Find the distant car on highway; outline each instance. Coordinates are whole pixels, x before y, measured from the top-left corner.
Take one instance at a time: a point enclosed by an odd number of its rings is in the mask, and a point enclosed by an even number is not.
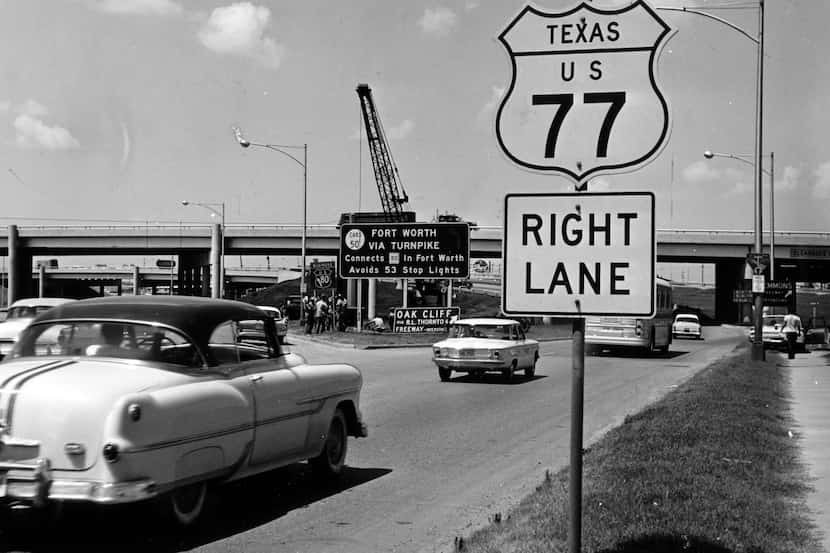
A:
[[[762,320],[762,339],[764,348],[775,349],[783,351],[787,351],[787,340],[782,330],[784,325],[784,314],[764,314]],[[796,351],[806,351],[805,342],[805,332],[802,330],[797,337],[796,342]],[[748,334],[749,341],[754,343],[755,329],[751,328]]]
[[[702,328],[698,315],[692,314],[677,314],[672,325],[672,338],[688,338],[703,339]]]
[[[507,380],[511,380],[516,372],[522,370],[527,378],[533,377],[539,356],[538,341],[527,338],[519,321],[509,319],[487,318],[456,319],[451,325],[447,339],[433,344],[433,361],[438,368],[439,376],[442,381],[449,381],[453,371],[469,373],[480,378],[486,372],[500,371]]]
[[[55,306],[76,300],[67,298],[47,297],[21,299],[13,302],[6,313],[6,318],[0,324],[0,359],[6,356],[12,349],[19,333],[26,328],[35,317]]]
[[[307,459],[316,475],[326,478],[340,475],[345,463],[348,436],[367,436],[359,405],[362,377],[358,369],[348,364],[308,364],[302,356],[282,350],[277,343],[273,321],[253,305],[235,301],[173,296],[125,296],[92,299],[63,304],[39,316],[21,333],[10,355],[0,364],[3,404],[0,438],[0,504],[40,507],[62,502],[110,505],[153,500],[172,522],[185,526],[197,522],[213,487]],[[264,341],[240,331],[250,321],[262,324]]]

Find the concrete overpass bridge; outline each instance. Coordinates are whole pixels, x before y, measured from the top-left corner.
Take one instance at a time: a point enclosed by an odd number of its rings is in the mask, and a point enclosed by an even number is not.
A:
[[[211,259],[217,259],[224,231],[224,255],[272,255],[301,256],[301,225],[224,225],[148,225],[11,226],[0,230],[0,254],[9,257],[9,293],[11,299],[33,295],[35,291],[31,272],[34,256],[53,257],[72,255],[105,256],[116,255],[177,256],[176,280],[183,294],[209,295]],[[707,229],[658,229],[657,234],[657,262],[710,263],[715,265],[716,315],[720,320],[737,320],[739,309],[732,301],[732,289],[744,287],[744,258],[754,249],[754,233],[750,231]],[[829,282],[830,278],[830,232],[797,232],[775,231],[775,280]],[[339,231],[335,225],[308,225],[307,230],[306,257],[337,256],[339,247]],[[501,258],[501,227],[480,227],[471,230],[471,258]],[[764,233],[765,252],[769,253],[769,233]]]

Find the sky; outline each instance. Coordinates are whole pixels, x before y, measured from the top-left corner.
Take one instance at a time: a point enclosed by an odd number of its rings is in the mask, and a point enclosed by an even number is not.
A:
[[[334,224],[342,211],[380,210],[355,87],[369,83],[403,184],[419,220],[429,220],[437,213],[451,212],[484,226],[501,226],[506,192],[570,192],[574,184],[562,176],[526,170],[512,162],[500,149],[494,131],[496,110],[511,80],[511,59],[497,37],[527,3],[509,0],[198,1],[194,0],[0,0],[0,187],[0,224],[134,224],[211,222],[211,211],[180,202],[225,203],[226,224],[298,224],[302,222],[303,166],[268,148],[239,148],[231,129],[238,125],[251,142],[308,147],[308,224]],[[630,173],[600,176],[588,183],[591,191],[653,191],[656,196],[658,229],[754,229],[752,164],[726,158],[703,159],[704,150],[752,157],[755,141],[756,44],[717,21],[687,13],[657,11],[675,31],[657,62],[657,81],[670,107],[671,131],[664,148],[650,163]],[[830,1],[776,0],[766,2],[764,74],[764,152],[775,152],[775,231],[830,231],[830,142],[824,136],[830,122],[830,63],[819,61],[830,49]],[[720,6],[710,11],[757,36],[757,1],[688,2],[663,0],[651,6]],[[574,1],[546,0],[532,5],[554,14],[577,5]],[[594,7],[614,8],[631,3],[618,0],[595,0]],[[768,182],[763,195],[765,230],[770,222]],[[288,151],[302,160],[302,148]]]

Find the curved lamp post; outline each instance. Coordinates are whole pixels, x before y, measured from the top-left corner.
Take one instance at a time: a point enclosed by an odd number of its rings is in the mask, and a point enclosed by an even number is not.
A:
[[[756,104],[756,130],[754,160],[755,172],[755,228],[754,253],[760,257],[762,247],[761,241],[762,227],[762,175],[763,171],[761,161],[763,154],[763,84],[764,30],[764,8],[765,0],[757,0],[759,19],[758,35],[754,36],[743,29],[727,20],[703,11],[721,8],[739,9],[739,6],[718,5],[693,7],[672,7],[658,6],[657,9],[696,14],[716,21],[738,32],[753,42],[758,46],[757,59]],[[754,339],[751,356],[753,360],[763,360],[765,356],[763,348],[762,329],[763,294],[755,293],[754,298],[755,311],[754,316]]]
[[[770,152],[768,156],[770,159],[770,171],[762,169],[763,172],[769,176],[770,184],[770,280],[775,280],[775,256],[774,252],[775,246],[774,207],[774,152]],[[711,159],[716,157],[720,157],[734,159],[750,165],[755,165],[750,160],[748,155],[730,154],[714,152],[707,150],[703,154],[706,159]]]
[[[213,216],[217,216],[221,218],[220,230],[219,253],[218,267],[217,268],[218,280],[212,288],[212,294],[214,298],[225,298],[224,287],[225,267],[224,258],[225,248],[224,244],[225,240],[225,202],[195,202],[187,200],[182,200],[181,204],[185,206],[198,206],[209,210]],[[217,211],[215,207],[219,207],[222,211]]]
[[[301,266],[302,264],[300,287],[300,294],[301,298],[305,296],[306,290],[305,280],[306,264],[307,217],[307,192],[308,188],[307,171],[307,144],[299,145],[285,145],[261,143],[257,143],[246,139],[243,134],[241,128],[235,126],[233,129],[235,137],[239,145],[244,148],[248,148],[252,146],[264,148],[277,152],[289,158],[299,165],[303,168],[303,217],[301,241]],[[303,157],[302,161],[290,153],[285,149],[303,149]],[[304,313],[304,302],[301,300],[301,320]]]

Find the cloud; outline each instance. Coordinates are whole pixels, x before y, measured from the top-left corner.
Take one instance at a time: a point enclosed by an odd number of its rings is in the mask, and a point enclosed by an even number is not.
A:
[[[427,8],[418,23],[423,32],[439,36],[445,36],[455,26],[457,19],[456,14],[451,10],[445,7],[438,7],[436,8]]]
[[[152,15],[167,16],[178,15],[184,12],[182,7],[179,3],[172,0],[97,0],[88,2],[93,9],[101,12],[113,14],[128,15]]]
[[[13,124],[16,132],[16,141],[19,146],[25,148],[40,149],[56,151],[79,148],[80,144],[67,129],[59,126],[49,126],[39,118],[30,114],[22,113],[16,117]]]
[[[779,177],[775,179],[775,187],[776,193],[779,191],[788,191],[795,190],[798,186],[801,175],[801,169],[791,166],[786,166],[783,171],[783,172]]]
[[[15,107],[15,111],[20,114],[25,114],[34,117],[42,117],[48,114],[48,109],[38,102],[32,99],[27,99],[25,102]]]
[[[390,140],[402,140],[412,133],[415,127],[414,121],[407,119],[399,124],[389,129],[386,133],[387,138]]]
[[[488,126],[494,120],[494,116],[496,109],[500,102],[506,90],[504,86],[493,85],[491,88],[491,94],[487,101],[477,115],[477,120],[479,124]]]
[[[721,172],[712,167],[711,164],[701,160],[700,161],[696,161],[683,169],[682,176],[684,180],[692,184],[698,184],[715,181],[721,179]]]
[[[825,162],[818,167],[814,173],[817,179],[813,188],[813,195],[819,199],[830,199],[830,162]]]
[[[204,46],[218,53],[235,55],[252,58],[272,69],[278,69],[285,54],[284,47],[276,43],[274,39],[264,34],[271,18],[271,12],[267,7],[254,5],[249,2],[240,2],[224,7],[215,8],[198,34],[199,39]]]

